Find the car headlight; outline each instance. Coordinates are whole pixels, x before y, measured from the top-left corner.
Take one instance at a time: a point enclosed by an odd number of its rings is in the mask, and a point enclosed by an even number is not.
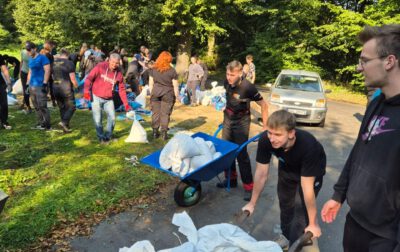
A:
[[[322,108],[326,106],[326,99],[317,99],[315,105],[317,107],[318,107]]]
[[[281,103],[279,102],[281,102],[280,99],[280,95],[273,93],[271,95],[271,100],[270,98],[271,102]]]

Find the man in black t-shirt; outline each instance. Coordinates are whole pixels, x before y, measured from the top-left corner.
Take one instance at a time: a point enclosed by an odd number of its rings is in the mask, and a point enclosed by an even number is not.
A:
[[[226,80],[224,84],[226,91],[226,97],[227,103],[224,111],[223,132],[223,139],[233,142],[240,145],[246,142],[249,136],[250,122],[250,102],[254,101],[260,106],[264,125],[264,131],[266,128],[266,123],[268,115],[268,107],[263,98],[254,85],[247,80],[242,78],[242,66],[240,62],[236,61],[231,61],[226,68]],[[245,191],[244,200],[249,201],[251,197],[251,193],[253,188],[253,181],[250,160],[245,146],[238,155],[237,158],[243,186]],[[230,187],[237,187],[237,175],[235,162],[233,162],[230,170],[230,174],[228,174],[228,170],[225,171],[225,180],[222,182],[217,184],[217,187],[223,188],[228,186],[228,179],[230,176]]]
[[[291,243],[297,239],[304,232],[308,231],[312,232],[314,237],[319,237],[321,234],[321,230],[318,224],[317,217],[316,197],[322,185],[323,177],[325,173],[326,157],[323,147],[314,136],[307,132],[299,129],[295,129],[296,119],[294,115],[284,110],[278,110],[269,117],[267,125],[268,130],[263,134],[259,140],[256,161],[256,167],[254,188],[251,200],[248,204],[243,207],[243,211],[247,210],[251,213],[253,213],[256,203],[262,191],[267,180],[270,160],[272,155],[276,156],[279,161],[278,174],[278,194],[280,209],[280,215],[281,227],[283,235],[289,239]],[[297,206],[295,201],[297,190],[301,199],[301,206]],[[296,209],[300,209],[303,214],[294,213]]]
[[[3,74],[4,78],[0,75],[0,128],[10,130],[11,128],[7,121],[8,119],[8,109],[7,92],[7,88],[10,93],[12,90],[12,86],[7,66],[4,58],[1,54],[0,57],[0,68],[1,68],[0,72]]]
[[[76,109],[75,104],[74,94],[73,87],[78,89],[78,84],[76,80],[75,69],[74,63],[69,60],[69,52],[64,48],[60,50],[60,57],[56,58],[54,62],[53,69],[53,77],[54,81],[53,86],[53,93],[57,102],[60,112],[61,121],[58,125],[63,129],[64,133],[68,133],[71,131],[69,123]]]

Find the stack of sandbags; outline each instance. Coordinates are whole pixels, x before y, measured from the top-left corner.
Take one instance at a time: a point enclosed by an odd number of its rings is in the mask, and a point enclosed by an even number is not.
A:
[[[167,143],[161,152],[159,161],[160,165],[163,169],[170,169],[174,172],[181,176],[185,176],[187,174],[192,172],[202,166],[221,156],[222,153],[216,152],[214,144],[211,142],[198,137],[197,138],[193,138],[190,136],[182,133],[178,133]]]

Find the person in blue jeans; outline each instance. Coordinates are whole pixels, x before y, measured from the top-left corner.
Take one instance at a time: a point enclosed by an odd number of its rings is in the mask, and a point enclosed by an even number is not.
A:
[[[114,53],[110,55],[109,61],[99,63],[89,74],[86,79],[84,85],[84,99],[92,101],[92,107],[93,119],[95,124],[97,136],[101,144],[106,144],[110,142],[115,124],[115,111],[113,98],[113,94],[118,86],[118,93],[125,107],[125,110],[128,111],[132,109],[128,104],[124,82],[122,73],[119,67],[121,58],[119,54]],[[107,113],[107,120],[106,129],[103,131],[102,118],[102,109]]]

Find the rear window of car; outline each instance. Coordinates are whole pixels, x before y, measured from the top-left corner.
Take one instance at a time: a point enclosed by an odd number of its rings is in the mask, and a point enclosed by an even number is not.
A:
[[[312,76],[296,75],[286,74],[282,74],[280,77],[276,86],[276,88],[286,89],[297,90],[312,92],[322,92],[322,88],[320,83],[319,78]]]

